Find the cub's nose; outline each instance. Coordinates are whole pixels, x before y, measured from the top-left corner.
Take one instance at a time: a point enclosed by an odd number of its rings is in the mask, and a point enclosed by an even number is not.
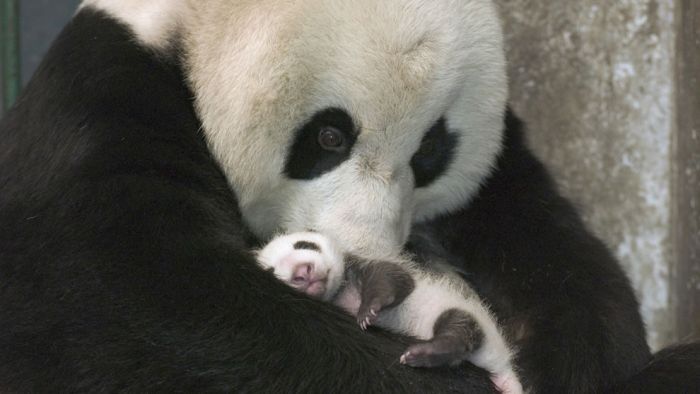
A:
[[[292,270],[292,283],[297,286],[306,287],[311,280],[313,273],[314,269],[314,265],[311,263],[301,263],[294,266]]]

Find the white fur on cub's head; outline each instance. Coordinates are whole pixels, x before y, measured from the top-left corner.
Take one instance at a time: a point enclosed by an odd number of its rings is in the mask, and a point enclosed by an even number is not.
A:
[[[491,0],[306,0],[290,1],[268,0],[183,0],[144,2],[156,5],[131,8],[115,0],[89,0],[130,24],[142,41],[156,47],[173,34],[171,26],[176,26],[183,45],[185,65],[206,139],[237,194],[244,217],[258,237],[267,238],[278,232],[293,232],[311,228],[340,240],[344,249],[373,259],[395,254],[406,239],[412,222],[428,219],[466,204],[493,167],[500,147],[507,91],[501,29],[495,8]],[[348,160],[328,173],[309,181],[291,180],[282,174],[296,132],[315,112],[331,107],[342,108],[351,116],[360,133]],[[416,189],[409,163],[426,131],[443,116],[449,129],[459,137],[452,163],[441,177],[427,187]],[[153,24],[143,23],[145,12],[156,16]],[[151,12],[160,6],[163,12]]]
[[[257,261],[265,269],[271,268],[276,277],[283,281],[291,284],[295,264],[312,264],[315,272],[324,272],[326,276],[325,289],[321,298],[326,301],[330,301],[337,293],[345,276],[345,268],[344,255],[329,238],[317,233],[309,232],[300,232],[291,234],[281,235],[274,238],[262,249],[257,252]],[[299,249],[296,245],[301,242],[310,243],[318,249],[309,248]],[[289,262],[290,258],[296,261]]]

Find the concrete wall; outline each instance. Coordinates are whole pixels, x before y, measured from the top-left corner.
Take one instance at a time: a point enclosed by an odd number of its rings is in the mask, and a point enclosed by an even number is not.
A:
[[[674,177],[674,196],[677,201],[673,216],[676,223],[673,228],[674,241],[673,245],[677,258],[674,262],[672,296],[672,302],[675,306],[677,330],[679,338],[692,338],[699,339],[700,327],[700,2],[696,0],[678,0],[677,5],[677,49],[678,53],[676,66],[677,130],[675,142]]]
[[[649,328],[649,342],[656,348],[676,339],[676,317],[671,307],[670,276],[676,256],[673,244],[673,189],[675,118],[676,1],[670,0],[544,0],[497,0],[504,18],[510,65],[512,107],[530,124],[529,139],[537,154],[549,165],[565,194],[578,204],[591,228],[606,241],[621,261],[632,280],[642,304],[642,311]]]

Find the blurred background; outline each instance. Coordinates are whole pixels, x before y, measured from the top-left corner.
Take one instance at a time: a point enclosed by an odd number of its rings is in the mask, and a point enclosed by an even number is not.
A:
[[[535,151],[551,168],[564,193],[578,205],[590,227],[610,246],[622,263],[635,287],[649,331],[649,342],[655,349],[679,340],[698,338],[700,327],[700,3],[696,0],[496,0],[503,17],[506,36],[512,107],[529,125],[529,140]],[[6,108],[22,85],[27,82],[52,40],[75,11],[79,0],[0,0],[1,90],[0,108]]]

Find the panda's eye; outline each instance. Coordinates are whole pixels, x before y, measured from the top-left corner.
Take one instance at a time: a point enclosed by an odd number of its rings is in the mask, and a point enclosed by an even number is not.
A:
[[[318,137],[318,142],[320,146],[324,149],[331,151],[336,151],[343,146],[344,140],[343,132],[331,126],[321,127]]]
[[[291,144],[285,166],[284,172],[290,179],[305,180],[313,179],[331,171],[350,157],[352,149],[358,137],[358,133],[351,117],[345,110],[338,108],[327,108],[316,113],[304,123],[300,127],[294,134],[294,138]]]

